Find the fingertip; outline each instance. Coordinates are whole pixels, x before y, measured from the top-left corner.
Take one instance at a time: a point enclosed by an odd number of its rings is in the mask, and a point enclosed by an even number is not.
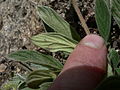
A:
[[[49,90],[91,90],[95,89],[95,88],[100,82],[104,77],[105,74],[106,76],[106,70],[107,62],[106,58],[107,54],[107,51],[103,38],[97,35],[91,34],[89,35],[88,35],[84,38],[83,38],[70,55],[65,64],[64,67],[59,75],[52,85]]]
[[[91,35],[88,35],[81,40],[80,44],[93,48],[102,48],[105,44],[104,39],[103,38],[99,36],[94,34],[89,34]]]
[[[106,68],[107,58],[106,60],[107,54],[107,49],[103,38],[97,35],[91,34],[83,38],[73,51],[70,55],[64,66],[63,71],[67,70],[67,69],[82,65],[85,65],[97,67],[105,70],[106,72]]]

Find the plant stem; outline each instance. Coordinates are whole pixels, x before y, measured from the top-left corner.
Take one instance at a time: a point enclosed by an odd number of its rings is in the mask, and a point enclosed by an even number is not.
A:
[[[90,31],[87,25],[85,20],[82,15],[78,6],[76,0],[71,0],[71,1],[76,12],[78,16],[80,21],[81,21],[82,26],[84,29],[87,35],[90,34]]]

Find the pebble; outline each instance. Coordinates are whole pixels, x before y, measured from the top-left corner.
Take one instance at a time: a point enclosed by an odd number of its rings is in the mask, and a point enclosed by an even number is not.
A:
[[[0,72],[4,72],[7,66],[3,64],[0,64]]]

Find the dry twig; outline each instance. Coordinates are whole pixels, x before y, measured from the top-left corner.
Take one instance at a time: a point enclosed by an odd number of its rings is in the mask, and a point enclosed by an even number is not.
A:
[[[76,12],[78,16],[80,21],[81,21],[82,26],[84,29],[87,35],[90,34],[90,31],[86,23],[84,18],[83,17],[77,4],[76,0],[71,0],[71,1]]]

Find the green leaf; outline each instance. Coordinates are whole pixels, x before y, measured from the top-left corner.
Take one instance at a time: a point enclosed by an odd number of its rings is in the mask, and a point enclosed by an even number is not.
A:
[[[105,0],[96,0],[95,6],[96,4],[95,9],[95,15],[96,21],[99,31],[101,35],[101,36],[105,39],[106,43],[109,38],[110,31],[111,25],[111,13],[107,4]]]
[[[111,1],[109,0],[105,0],[109,8],[111,8]]]
[[[28,76],[26,81],[27,85],[31,88],[39,88],[39,86],[43,83],[48,82],[52,82],[56,77],[56,73],[55,75],[52,71],[48,70],[37,70],[35,71],[34,71],[30,74]]]
[[[54,30],[48,26],[45,22],[43,22],[44,28],[46,32],[54,32]]]
[[[18,85],[18,89],[16,90],[40,90],[40,88],[36,89],[29,88],[26,84],[26,82],[23,82]]]
[[[76,45],[78,42],[74,40],[70,39],[63,35],[58,33],[44,33],[34,36],[31,38],[33,43],[36,45],[48,50],[50,50],[52,52],[62,51],[69,52],[69,53],[73,51],[73,50],[76,46]]]
[[[40,90],[49,90],[47,89],[51,86],[52,82],[46,82],[40,85]]]
[[[22,80],[18,77],[20,76],[14,76],[13,78],[5,83],[1,86],[1,90],[17,90],[17,88],[20,82],[21,84]]]
[[[120,76],[120,68],[116,68],[115,70],[118,76],[119,74]]]
[[[48,89],[52,83],[53,82],[44,82],[46,83],[42,83],[40,86],[40,88],[36,89],[32,89],[28,87],[26,87],[22,89],[17,89],[20,90],[48,90]]]
[[[113,67],[113,68],[117,68],[118,65],[120,61],[120,57],[118,53],[118,51],[117,53],[115,49],[111,49],[109,53],[109,58]]]
[[[32,89],[28,87],[27,87],[23,89],[19,89],[22,90],[41,90],[39,89]]]
[[[18,86],[18,90],[22,90],[22,89],[26,88],[26,82],[21,82]]]
[[[48,68],[41,65],[35,64],[36,63],[32,63],[29,65],[32,69],[33,70],[50,70]]]
[[[102,82],[101,83],[95,90],[120,90],[120,76],[111,76],[107,78]]]
[[[62,18],[52,9],[46,6],[39,6],[38,9],[40,18],[50,27],[55,31],[55,32],[60,33],[72,39],[78,40],[79,41],[80,40],[80,36],[78,34],[74,29],[73,31],[73,27],[72,29],[69,23],[68,23]]]
[[[47,55],[45,55],[36,51],[22,50],[21,51],[17,51],[9,54],[8,57],[18,61],[26,62],[30,62],[36,64],[44,66],[52,70],[60,70],[64,67],[63,66],[60,61],[57,60],[51,56]]]
[[[113,75],[113,73],[112,68],[110,64],[108,64],[107,76],[108,77]]]
[[[119,26],[120,29],[120,0],[112,0],[112,14],[115,20]]]

